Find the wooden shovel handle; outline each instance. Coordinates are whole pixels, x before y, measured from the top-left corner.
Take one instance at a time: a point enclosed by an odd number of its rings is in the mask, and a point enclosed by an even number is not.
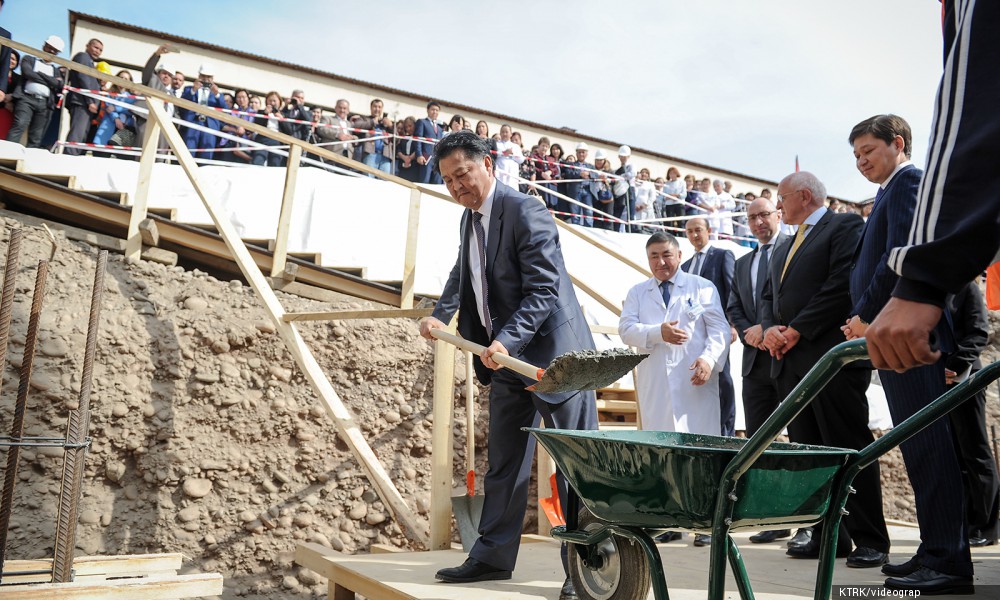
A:
[[[544,369],[536,367],[530,364],[507,355],[495,352],[491,357],[496,362],[506,368],[521,374],[534,380],[540,380],[544,373]],[[441,329],[431,329],[430,334],[435,338],[453,345],[463,350],[479,355],[487,348]]]

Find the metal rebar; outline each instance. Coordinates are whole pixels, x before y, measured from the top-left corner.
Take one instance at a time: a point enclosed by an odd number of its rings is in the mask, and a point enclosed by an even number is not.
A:
[[[87,446],[82,444],[86,441],[89,429],[90,413],[89,409],[92,384],[93,365],[97,341],[108,251],[101,251],[98,256],[94,279],[81,385],[76,409],[70,412],[67,428],[65,451],[56,526],[52,579],[53,583],[63,583],[72,580],[73,552],[75,545],[79,502],[82,484]]]
[[[16,276],[19,266],[20,249],[23,233],[21,228],[10,230],[4,275],[2,294],[0,298],[0,383],[2,383],[3,365],[5,365],[10,328],[14,292],[15,290]]]
[[[17,395],[11,431],[11,438],[21,438],[23,434],[25,411],[37,337],[38,326],[45,289],[48,267],[48,261],[39,261],[22,361]],[[6,556],[7,538],[21,447],[14,445],[8,451],[2,494],[0,498],[0,573]]]

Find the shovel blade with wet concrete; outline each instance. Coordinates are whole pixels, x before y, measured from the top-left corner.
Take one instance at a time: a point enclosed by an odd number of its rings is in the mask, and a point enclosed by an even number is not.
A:
[[[608,387],[634,368],[647,357],[627,349],[613,349],[604,351],[590,350],[568,352],[556,357],[544,370],[518,359],[497,353],[492,358],[502,366],[537,381],[529,390],[544,393],[554,393],[585,390],[595,390]],[[459,348],[479,355],[485,347],[440,329],[433,329],[430,334],[437,339],[447,342]]]

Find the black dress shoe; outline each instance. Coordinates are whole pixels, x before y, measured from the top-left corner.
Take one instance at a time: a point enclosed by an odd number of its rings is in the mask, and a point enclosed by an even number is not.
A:
[[[494,580],[506,580],[511,578],[511,571],[507,570],[499,569],[470,557],[460,566],[452,568],[447,568],[439,570],[435,575],[436,579],[450,583],[464,583]]]
[[[899,578],[890,578],[885,580],[884,586],[888,589],[918,591],[922,595],[949,594],[971,594],[975,592],[972,578],[941,573],[926,567],[921,567],[908,576]]]
[[[567,577],[560,591],[559,600],[577,600],[579,597],[576,591],[571,579]]]
[[[812,535],[813,531],[812,528],[800,528],[790,540],[785,544],[790,547],[807,544],[812,541]]]
[[[905,577],[915,572],[921,568],[916,555],[903,563],[895,564],[888,563],[883,565],[881,569],[881,573],[894,577]]]
[[[672,541],[680,540],[682,536],[681,532],[668,531],[655,537],[654,540],[657,543],[668,543]]]
[[[788,529],[784,529],[782,530],[770,530],[761,532],[750,537],[749,539],[751,543],[770,543],[782,538],[789,537],[792,532]]]
[[[711,545],[712,540],[711,535],[705,534],[696,534],[693,543],[694,546],[698,547],[702,547]]]
[[[996,537],[991,537],[978,530],[974,530],[969,533],[969,544],[973,547],[981,547],[993,545],[996,545],[998,541]]]
[[[875,550],[871,548],[859,546],[852,552],[848,556],[846,561],[847,567],[858,568],[870,568],[885,565],[888,561],[888,553]]]
[[[820,552],[820,541],[812,540],[806,544],[789,547],[785,553],[793,558],[814,559],[818,559]],[[838,548],[836,552],[836,558],[844,558],[850,555],[850,548]]]

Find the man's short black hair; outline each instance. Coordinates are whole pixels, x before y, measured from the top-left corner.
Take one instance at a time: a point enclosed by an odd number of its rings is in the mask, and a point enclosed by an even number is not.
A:
[[[863,135],[870,134],[883,141],[890,146],[897,135],[902,137],[904,143],[903,152],[907,158],[911,158],[911,141],[912,135],[910,127],[904,118],[892,114],[884,114],[871,117],[856,125],[852,130],[849,137],[849,143],[853,146],[855,140]]]
[[[647,241],[645,247],[648,249],[652,244],[666,243],[670,246],[676,249],[679,249],[679,244],[677,238],[669,233],[660,231],[652,234]]]
[[[447,135],[437,143],[434,149],[434,156],[435,170],[440,174],[440,161],[456,152],[461,152],[468,160],[477,161],[488,155],[493,160],[489,141],[481,138],[470,130],[462,130]]]
[[[437,107],[440,109],[441,107],[439,103],[435,101],[431,101],[426,105],[426,109],[428,109],[428,110],[432,107]]]

